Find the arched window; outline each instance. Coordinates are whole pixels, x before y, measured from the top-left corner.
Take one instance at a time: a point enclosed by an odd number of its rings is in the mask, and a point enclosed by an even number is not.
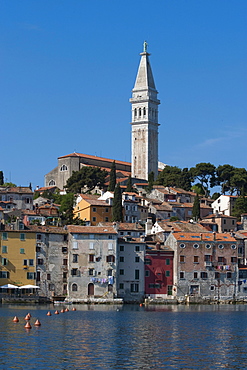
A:
[[[60,171],[67,171],[68,169],[68,167],[67,166],[63,164],[60,168]]]
[[[146,116],[146,108],[144,106],[143,111],[143,115]]]
[[[141,117],[141,108],[139,108],[139,117]]]
[[[48,186],[55,186],[56,184],[54,180],[50,180],[48,184]]]
[[[136,118],[137,114],[137,109],[135,107],[134,111],[134,115]]]
[[[78,287],[76,283],[73,283],[72,286],[72,291],[77,291],[78,289]]]

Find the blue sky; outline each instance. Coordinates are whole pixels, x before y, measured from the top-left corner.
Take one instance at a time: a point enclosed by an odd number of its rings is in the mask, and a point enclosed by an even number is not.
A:
[[[148,42],[152,69],[161,104],[159,108],[159,160],[170,165],[189,168],[200,162],[210,162],[216,165],[228,163],[238,167],[247,167],[245,150],[247,139],[247,90],[246,86],[247,44],[247,0],[165,0],[161,1],[73,0],[28,1],[2,0],[0,6],[0,123],[1,130],[0,165],[6,179],[20,185],[44,185],[44,175],[57,165],[57,157],[77,151],[83,153],[130,162],[131,107],[129,102],[136,75],[144,39]]]

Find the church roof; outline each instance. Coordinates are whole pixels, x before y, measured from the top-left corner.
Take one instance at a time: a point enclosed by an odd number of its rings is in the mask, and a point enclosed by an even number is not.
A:
[[[142,90],[150,88],[156,90],[152,72],[149,60],[149,56],[150,54],[146,52],[142,52],[140,55],[142,56],[141,59],[136,79],[134,89],[132,90]]]
[[[77,157],[89,159],[96,159],[100,161],[104,161],[112,163],[114,160],[116,164],[123,164],[129,166],[132,164],[129,162],[127,162],[116,160],[100,157],[95,156],[93,155],[89,155],[75,152],[70,154],[58,157],[58,159],[70,157]]]

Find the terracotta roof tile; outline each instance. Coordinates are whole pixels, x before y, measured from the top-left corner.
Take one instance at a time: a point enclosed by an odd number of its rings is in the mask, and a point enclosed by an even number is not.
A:
[[[106,227],[94,226],[78,226],[70,225],[66,227],[70,233],[74,233],[91,234],[117,234],[117,231],[113,228],[115,227],[110,227],[104,226]]]

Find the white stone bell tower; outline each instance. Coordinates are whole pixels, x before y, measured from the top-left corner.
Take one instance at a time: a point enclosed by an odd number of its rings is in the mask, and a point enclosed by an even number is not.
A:
[[[147,51],[147,44],[145,40],[143,47],[143,51],[141,54],[141,58],[137,75],[134,87],[132,91],[132,97],[130,101],[132,105],[132,159],[131,163],[132,167],[132,173],[131,177],[148,180],[148,174],[153,171],[155,179],[158,174],[158,106],[160,102],[157,98],[158,93],[155,86],[149,59],[150,54]]]

